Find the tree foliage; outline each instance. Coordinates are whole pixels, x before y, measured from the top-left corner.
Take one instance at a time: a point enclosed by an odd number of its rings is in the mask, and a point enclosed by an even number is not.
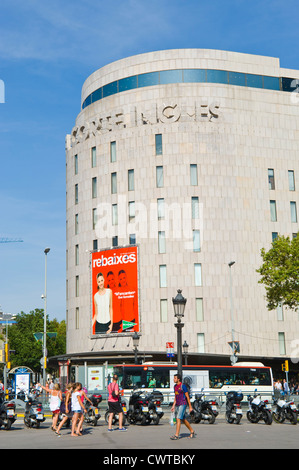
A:
[[[37,341],[34,337],[34,333],[44,332],[44,309],[36,309],[28,314],[22,312],[16,316],[16,323],[9,327],[8,331],[9,347],[10,350],[15,350],[15,353],[10,356],[12,368],[18,366],[26,366],[37,372],[41,371],[40,360],[43,356],[42,341]],[[49,357],[65,353],[66,337],[66,324],[64,320],[59,322],[55,319],[50,321],[47,315],[47,332],[57,332],[56,338],[49,338],[47,335],[46,346]]]
[[[280,303],[292,309],[299,307],[299,235],[291,240],[289,237],[280,236],[273,241],[271,248],[267,252],[263,247],[261,254],[263,260],[263,264],[257,271],[261,276],[259,283],[264,284],[266,290],[267,308],[271,310],[275,309]]]

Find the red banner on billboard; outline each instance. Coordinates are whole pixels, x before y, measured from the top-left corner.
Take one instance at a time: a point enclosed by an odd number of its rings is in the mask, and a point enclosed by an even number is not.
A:
[[[100,251],[92,254],[92,335],[104,335],[114,333],[126,333],[139,331],[138,287],[138,254],[136,245],[127,247]]]

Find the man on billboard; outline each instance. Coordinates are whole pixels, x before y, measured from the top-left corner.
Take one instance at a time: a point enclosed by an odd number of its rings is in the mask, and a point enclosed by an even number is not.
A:
[[[92,330],[93,334],[127,333],[139,330],[138,293],[138,279],[137,246],[131,246],[100,251],[92,254],[92,292],[93,297]]]

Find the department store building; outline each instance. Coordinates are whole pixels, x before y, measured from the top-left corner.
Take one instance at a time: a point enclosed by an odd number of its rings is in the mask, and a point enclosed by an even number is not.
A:
[[[282,68],[277,58],[214,50],[192,49],[178,49],[146,53],[123,59],[102,67],[87,78],[82,88],[81,109],[66,139],[67,237],[67,358],[73,364],[88,366],[134,361],[132,332],[94,336],[92,332],[92,253],[107,249],[133,245],[138,247],[139,357],[151,360],[166,360],[166,342],[173,342],[176,351],[176,331],[172,299],[180,288],[186,300],[182,341],[188,342],[188,363],[230,364],[232,333],[240,345],[239,360],[256,360],[278,368],[285,359],[298,355],[299,313],[281,307],[274,311],[267,311],[264,287],[258,283],[259,276],[256,270],[262,263],[260,252],[262,247],[268,249],[278,234],[294,237],[298,233],[299,172],[299,71]],[[297,365],[294,361],[290,367],[297,371]]]

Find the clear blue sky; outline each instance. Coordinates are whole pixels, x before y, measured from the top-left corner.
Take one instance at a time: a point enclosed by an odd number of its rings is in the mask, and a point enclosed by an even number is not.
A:
[[[48,257],[48,311],[50,318],[65,319],[65,135],[71,131],[80,108],[81,87],[84,81],[92,72],[108,63],[128,56],[155,50],[178,48],[198,48],[217,49],[279,57],[282,67],[299,69],[298,39],[299,21],[297,2],[289,1],[287,5],[277,0],[252,1],[234,0],[215,0],[211,2],[200,0],[93,0],[2,0],[0,8],[0,78],[5,84],[5,103],[0,103],[0,153],[1,157],[0,212],[0,237],[22,238],[24,243],[0,243],[0,305],[4,312],[18,313],[44,307],[41,295],[44,291],[44,248],[51,247]]]

